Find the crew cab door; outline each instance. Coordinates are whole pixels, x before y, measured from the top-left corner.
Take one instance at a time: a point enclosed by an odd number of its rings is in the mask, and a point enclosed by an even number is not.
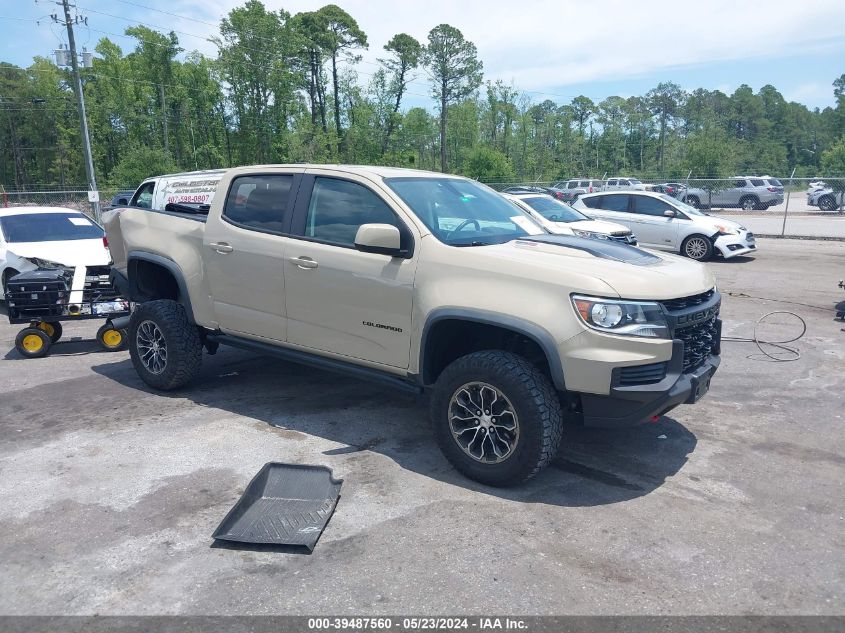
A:
[[[219,193],[227,196],[220,216],[209,217],[203,238],[203,259],[210,289],[214,314],[219,327],[223,332],[280,341],[286,340],[284,260],[287,242],[285,235],[290,223],[290,208],[300,176],[287,173],[237,175],[232,181],[228,191]]]
[[[682,214],[665,201],[646,195],[631,195],[632,209],[637,220],[637,227],[635,231],[640,244],[658,248],[675,250],[679,249],[678,239],[680,222],[685,222]],[[672,211],[677,215],[674,217],[667,217],[663,214],[667,211]]]
[[[417,259],[413,253],[415,235],[386,197],[368,180],[350,175],[339,176],[329,170],[317,170],[304,176],[298,197],[285,261],[286,299],[289,344],[399,368],[407,368],[409,364],[413,288]],[[400,229],[403,247],[411,254],[408,258],[361,252],[353,244],[359,226],[368,223],[392,224]]]

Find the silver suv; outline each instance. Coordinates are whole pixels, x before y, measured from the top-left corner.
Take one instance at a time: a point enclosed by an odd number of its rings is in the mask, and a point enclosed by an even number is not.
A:
[[[714,207],[728,207],[741,208],[748,211],[753,210],[765,210],[772,206],[782,204],[784,200],[784,188],[778,179],[767,176],[737,176],[732,178],[725,188],[710,191],[700,188],[690,188],[686,192],[682,200],[695,208]]]
[[[558,182],[553,184],[554,188],[563,190],[563,200],[569,202],[576,200],[583,194],[598,192],[603,190],[604,186],[604,181],[599,179],[569,179],[571,180]]]

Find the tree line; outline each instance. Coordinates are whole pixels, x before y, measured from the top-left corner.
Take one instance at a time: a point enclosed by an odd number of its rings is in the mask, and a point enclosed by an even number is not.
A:
[[[736,173],[788,174],[796,168],[796,176],[845,175],[845,73],[832,83],[835,106],[812,110],[786,98],[769,84],[756,91],[744,84],[730,95],[701,88],[688,92],[668,81],[640,96],[611,96],[597,102],[583,95],[566,102],[533,99],[513,85],[485,79],[476,47],[454,25],[436,25],[422,42],[403,32],[382,46],[378,63],[362,68],[360,53],[372,44],[353,17],[335,4],[299,14],[269,10],[258,0],[249,0],[220,20],[215,58],[184,50],[175,32],[162,33],[142,25],[126,28],[123,38],[132,39],[130,53],[107,37],[98,41],[93,68],[81,69],[98,180],[116,186],[133,186],[152,174],[257,163],[334,162],[394,165],[461,173],[486,182],[545,181],[589,175],[622,174],[645,178],[722,177]],[[0,184],[10,190],[38,184],[73,187],[85,182],[77,113],[69,72],[38,56],[27,69],[0,62]],[[431,97],[435,108],[403,107],[409,97]]]

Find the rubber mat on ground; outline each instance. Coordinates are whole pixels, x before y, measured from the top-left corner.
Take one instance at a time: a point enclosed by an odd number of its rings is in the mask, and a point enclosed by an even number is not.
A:
[[[334,478],[331,469],[323,466],[313,466],[277,463],[266,463],[252,480],[240,499],[223,520],[212,536],[216,539],[246,543],[303,546],[312,550],[335,509],[339,497],[342,480]]]

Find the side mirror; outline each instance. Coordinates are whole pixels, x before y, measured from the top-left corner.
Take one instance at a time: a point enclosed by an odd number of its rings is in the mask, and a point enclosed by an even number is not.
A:
[[[408,253],[401,249],[401,237],[399,229],[393,225],[385,224],[374,224],[363,224],[358,228],[355,239],[355,245],[358,250],[364,252],[388,255],[392,257],[402,257]]]
[[[674,210],[668,209],[664,211],[663,215],[668,218],[672,218],[676,217],[676,213]]]

